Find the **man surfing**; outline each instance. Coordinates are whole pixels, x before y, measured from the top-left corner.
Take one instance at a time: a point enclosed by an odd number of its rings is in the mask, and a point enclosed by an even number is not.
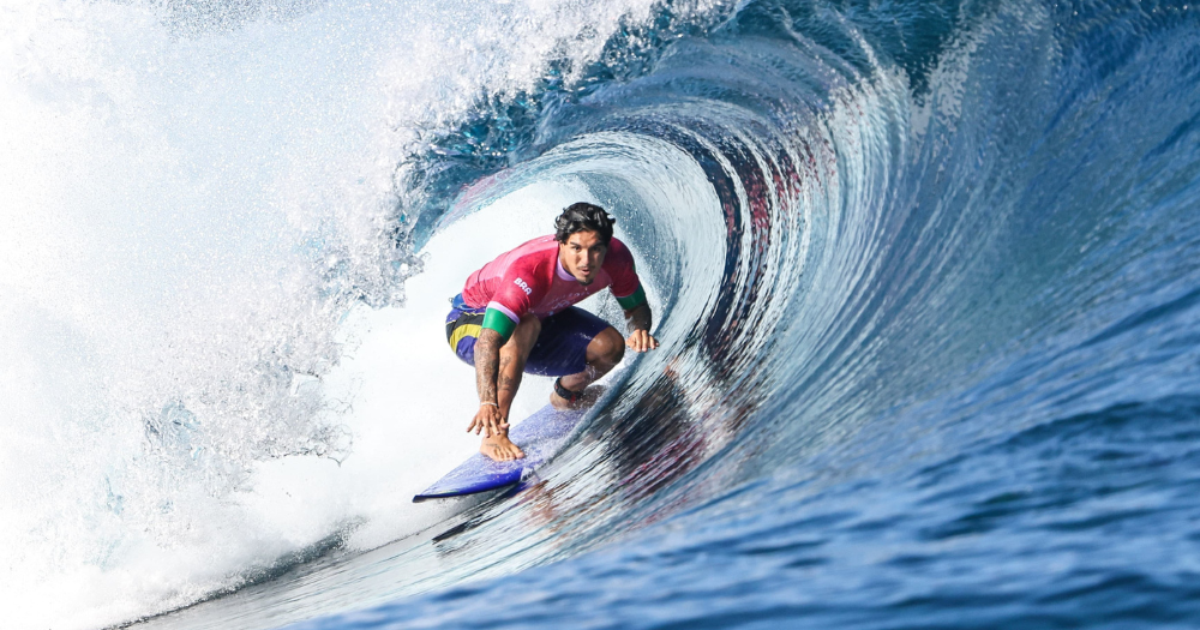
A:
[[[508,437],[508,414],[524,373],[558,377],[549,401],[558,409],[576,408],[584,404],[583,391],[622,361],[625,345],[639,353],[657,348],[659,342],[649,334],[653,318],[628,247],[612,236],[614,219],[597,205],[581,202],[567,207],[555,221],[556,233],[533,239],[502,255],[469,276],[462,292],[454,298],[445,323],[449,345],[459,358],[475,368],[480,407],[466,431],[484,434],[480,452],[498,462],[519,459],[525,455]],[[629,335],[627,339],[601,318],[572,305],[608,287],[624,311]]]

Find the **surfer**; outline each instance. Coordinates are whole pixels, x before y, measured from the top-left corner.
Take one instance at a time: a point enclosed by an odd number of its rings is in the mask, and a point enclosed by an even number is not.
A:
[[[638,353],[657,348],[658,342],[650,333],[652,313],[635,270],[632,254],[622,242],[612,236],[614,219],[598,206],[580,201],[566,208],[555,220],[556,234],[535,238],[500,256],[469,276],[462,292],[451,300],[453,306],[445,321],[449,344],[459,358],[475,368],[480,407],[466,431],[484,434],[480,452],[496,461],[524,458],[524,454],[508,437],[508,415],[524,373],[558,377],[549,401],[558,409],[577,408],[592,401],[584,400],[584,390],[622,361],[626,345]],[[627,339],[601,318],[572,305],[608,287],[624,311],[629,335]]]

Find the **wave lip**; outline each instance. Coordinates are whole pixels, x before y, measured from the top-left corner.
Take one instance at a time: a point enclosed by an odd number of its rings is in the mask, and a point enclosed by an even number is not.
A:
[[[630,364],[573,447],[549,468],[541,484],[514,499],[389,525],[361,516],[385,501],[381,484],[332,508],[299,539],[345,531],[340,549],[227,597],[146,625],[271,624],[437,591],[356,616],[326,617],[309,627],[512,619],[514,597],[546,613],[529,624],[581,619],[632,625],[758,622],[873,627],[951,623],[967,614],[998,626],[1037,622],[1101,624],[1096,609],[1123,621],[1167,624],[1196,617],[1180,560],[1158,553],[1160,534],[1185,547],[1193,503],[1175,498],[1188,487],[1196,351],[1195,320],[1197,159],[1188,142],[1197,116],[1190,14],[1172,9],[1151,15],[1098,5],[1077,14],[1031,2],[973,5],[905,3],[868,11],[786,2],[749,2],[678,20],[672,5],[637,14],[588,54],[552,64],[546,80],[516,81],[481,104],[471,97],[450,102],[433,138],[387,154],[400,208],[372,198],[370,211],[298,249],[321,254],[310,289],[336,298],[323,316],[338,318],[357,299],[377,306],[398,300],[397,279],[437,261],[407,255],[481,215],[509,212],[532,193],[590,198],[614,211],[654,290],[662,349]],[[194,405],[157,400],[129,444],[162,443],[150,453],[179,471],[212,424]],[[310,379],[270,356],[246,372],[273,392],[325,393],[332,368],[315,366]],[[110,488],[103,518],[120,525],[129,500]],[[360,543],[371,528],[412,535],[383,547]],[[350,429],[387,435],[360,413],[348,415]],[[319,321],[298,340],[326,339],[332,328]],[[644,43],[625,57],[611,54],[633,38]],[[358,461],[370,460],[373,445],[356,442]],[[291,543],[270,546],[272,559],[286,554]]]
[[[8,547],[0,561],[13,568],[0,585],[18,604],[6,623],[20,627],[90,627],[170,610],[252,583],[363,520],[387,495],[344,491],[344,477],[373,461],[351,403],[326,391],[340,363],[350,359],[344,326],[360,305],[398,306],[421,262],[410,239],[416,205],[396,181],[402,156],[419,151],[428,136],[459,122],[480,92],[515,93],[540,77],[546,56],[564,54],[583,65],[623,22],[645,17],[649,4],[640,0],[594,5],[539,1],[466,6],[455,3],[102,3],[7,2],[0,40],[0,125],[7,129],[0,151],[0,353],[7,358],[0,379],[0,412],[11,435],[0,448],[0,500],[10,507],[0,522]]]
[[[522,613],[494,602],[518,599],[539,610],[531,625],[594,621],[639,627],[675,623],[803,623],[857,627],[925,627],[970,616],[1000,627],[1042,621],[1101,625],[1114,619],[1166,625],[1196,616],[1177,561],[1137,557],[1165,530],[1181,546],[1192,501],[1175,513],[1162,498],[1178,492],[1191,449],[1188,364],[1195,356],[1195,338],[1186,334],[1197,271],[1178,262],[1194,256],[1196,225],[1181,201],[1196,196],[1195,155],[1172,138],[1197,114],[1180,51],[1189,49],[1185,16],[1164,21],[1096,6],[1083,18],[1034,3],[1006,3],[986,8],[911,4],[871,13],[752,1],[739,6],[719,25],[663,46],[644,75],[599,84],[545,112],[536,129],[544,151],[470,190],[446,221],[533,181],[571,175],[629,226],[662,298],[662,351],[631,366],[609,403],[539,487],[509,503],[475,512],[435,547],[472,578],[506,577],[403,600],[369,612],[381,625],[437,618],[450,626]],[[699,179],[713,195],[703,202],[645,201],[644,191]],[[680,157],[681,167],[643,181],[650,145]],[[1151,116],[1131,84],[1159,96]],[[351,618],[334,616],[302,627],[339,627]]]

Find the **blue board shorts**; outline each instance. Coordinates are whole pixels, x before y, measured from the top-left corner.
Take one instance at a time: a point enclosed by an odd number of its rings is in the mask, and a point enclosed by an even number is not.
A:
[[[581,372],[586,368],[586,350],[589,343],[602,331],[610,326],[606,321],[580,308],[569,307],[564,310],[541,320],[541,331],[526,363],[524,372],[544,376],[564,376]],[[469,365],[474,366],[474,347],[482,327],[485,309],[474,309],[464,304],[460,295],[451,300],[453,306],[446,318],[446,335],[451,348],[460,359]]]

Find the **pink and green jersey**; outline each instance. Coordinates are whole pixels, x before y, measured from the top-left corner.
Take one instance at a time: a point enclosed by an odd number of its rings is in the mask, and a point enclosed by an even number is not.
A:
[[[595,280],[589,285],[582,285],[565,270],[558,258],[559,245],[553,234],[531,240],[500,256],[469,276],[461,295],[466,306],[477,309],[487,308],[482,327],[495,329],[507,340],[524,314],[532,313],[542,320],[608,287],[624,309],[632,309],[645,302],[645,295],[635,270],[632,254],[622,242],[615,238],[610,240],[604,262]]]

